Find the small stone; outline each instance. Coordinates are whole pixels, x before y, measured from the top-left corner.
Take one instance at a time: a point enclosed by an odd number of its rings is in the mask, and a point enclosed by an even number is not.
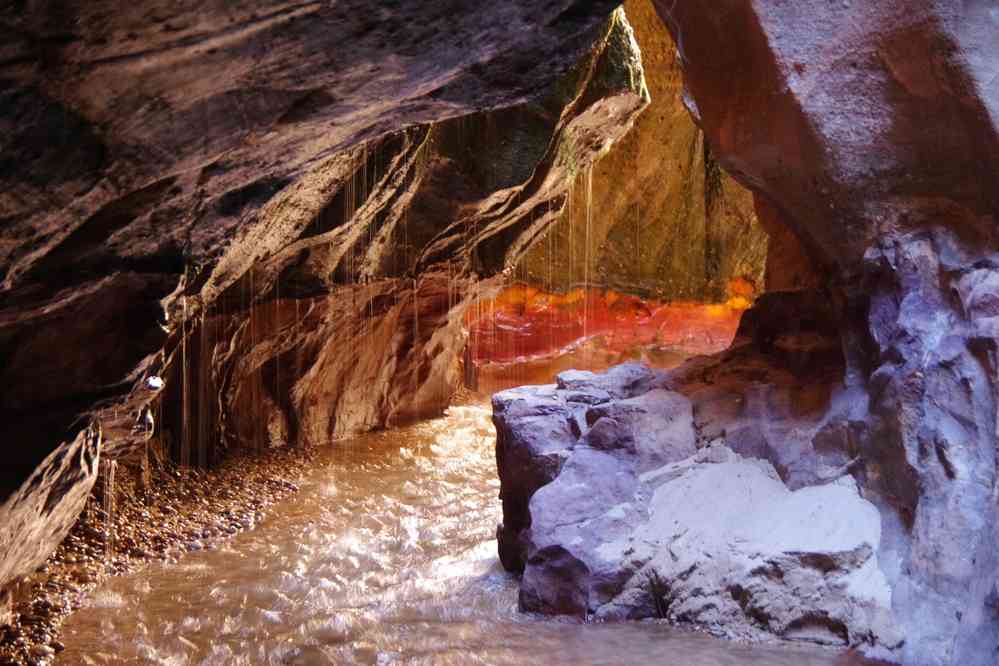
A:
[[[30,656],[35,659],[47,659],[55,655],[55,650],[51,647],[47,645],[34,645],[29,651]]]

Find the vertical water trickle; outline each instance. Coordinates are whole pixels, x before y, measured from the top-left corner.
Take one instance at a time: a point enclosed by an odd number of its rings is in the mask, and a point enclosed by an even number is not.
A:
[[[579,177],[577,173],[569,184],[567,218],[568,235],[566,273],[566,285],[576,285],[581,277],[575,273],[576,263],[576,227],[577,209],[576,202],[577,192],[576,185]],[[577,303],[570,301],[569,307],[574,326],[578,315]]]
[[[190,466],[190,388],[188,344],[188,337],[189,329],[187,296],[182,296],[182,309],[183,313],[181,325],[181,372],[182,396],[180,464],[184,466]]]
[[[640,204],[636,202],[634,207],[635,213],[634,238],[634,255],[636,263],[634,277],[637,284],[641,284],[641,279],[643,272],[640,238],[641,211]]]
[[[415,396],[420,388],[418,382],[418,358],[417,351],[419,343],[419,302],[418,298],[419,282],[419,275],[415,274],[413,280],[413,343],[411,347],[411,352],[414,356],[412,367],[416,370],[411,374],[412,382],[412,395]]]
[[[196,406],[197,422],[197,463],[199,467],[204,468],[208,467],[208,450],[211,424],[212,420],[209,407],[211,403],[209,393],[210,386],[208,380],[211,370],[210,366],[209,353],[210,336],[208,335],[205,308],[201,308],[200,321],[198,329],[200,343],[198,353],[198,373],[195,378],[198,383],[198,402]]]
[[[275,365],[274,381],[272,397],[279,412],[284,412],[283,405],[287,404],[282,398],[282,392],[280,380],[280,361],[283,350],[281,339],[282,328],[280,324],[280,273],[275,277],[275,293],[273,301],[273,313],[272,330],[274,331],[275,345],[274,361]],[[286,437],[291,433],[285,432]],[[289,444],[286,440],[284,443]]]
[[[494,297],[489,299],[487,306],[488,308],[487,322],[488,328],[488,339],[494,351],[499,348],[496,344],[496,331],[495,306],[496,298]]]
[[[252,425],[252,449],[261,450],[260,417],[261,413],[259,395],[259,386],[262,382],[262,376],[259,381],[250,376],[250,405],[252,409],[251,421]],[[248,348],[252,356],[256,344],[255,300],[255,277],[253,263],[249,268],[249,296],[248,300],[249,332],[249,343]]]
[[[115,478],[117,462],[112,460],[102,460],[101,464],[103,476],[103,506],[105,526],[104,542],[105,548],[105,561],[110,561],[114,557],[115,547],[115,512],[116,508],[115,495]]]
[[[591,259],[590,254],[592,219],[592,183],[593,167],[592,163],[586,166],[586,185],[584,251],[584,303],[583,326],[583,354],[584,360],[588,360],[588,332],[590,312],[589,304],[590,298],[590,267]]]
[[[292,375],[289,387],[290,392],[296,377],[300,378],[304,376],[303,357],[303,343],[295,344],[294,364]],[[302,318],[300,306],[301,300],[301,296],[297,294],[294,298],[295,306],[295,319],[294,334],[300,340],[304,339],[299,334],[306,329],[302,324]],[[301,418],[296,429],[297,443],[303,442],[301,424]],[[300,410],[292,406],[291,409],[296,409],[296,414],[300,415]],[[294,404],[289,400],[289,406]]]

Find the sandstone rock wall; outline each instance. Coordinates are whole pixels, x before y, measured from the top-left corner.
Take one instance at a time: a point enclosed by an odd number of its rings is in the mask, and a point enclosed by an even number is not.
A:
[[[343,172],[331,167],[321,183],[306,178],[269,203],[262,214],[264,227],[290,223],[302,192],[324,187],[324,202],[302,234],[229,284],[230,264],[262,243],[254,228],[220,260],[194,297],[181,296],[173,313],[185,322],[168,343],[159,433],[180,460],[212,459],[220,446],[263,446],[322,443],[341,435],[442,412],[457,385],[464,310],[496,286],[529,245],[555,219],[565,202],[570,164],[586,164],[625,131],[647,102],[640,59],[623,13],[606,25],[596,48],[536,103],[415,128],[336,157]]]
[[[59,442],[74,439],[77,417],[101,401],[120,398],[129,391],[166,340],[161,299],[169,312],[182,310],[180,299],[206,293],[207,300],[236,281],[256,262],[298,238],[322,205],[330,171],[351,171],[331,163],[337,155],[410,126],[524,102],[543,92],[590,50],[615,2],[503,3],[485,10],[475,1],[435,4],[406,0],[375,7],[369,2],[244,3],[143,1],[136,3],[9,3],[0,8],[3,35],[0,59],[0,354],[0,380],[12,389],[0,395],[0,434],[12,459],[0,476],[0,497],[12,492]],[[315,189],[294,200],[300,214],[262,215],[267,203],[290,186]]]
[[[746,278],[762,292],[768,237],[756,218],[752,194],[720,168],[701,132],[682,103],[683,67],[674,42],[649,0],[630,0],[624,4],[641,49],[653,102],[630,132],[589,169],[578,169],[570,204],[550,233],[527,254],[518,269],[518,278],[559,291],[587,282],[665,300],[724,301],[730,279]]]
[[[17,525],[45,519],[43,489],[29,480],[47,457],[72,458],[77,435],[92,418],[103,424],[105,455],[124,456],[144,438],[145,410],[152,409],[159,442],[187,463],[208,462],[226,442],[257,445],[316,439],[441,408],[452,376],[462,306],[470,286],[501,273],[550,219],[564,202],[566,160],[584,164],[629,127],[631,119],[647,102],[639,57],[623,18],[607,21],[616,3],[504,3],[485,9],[479,3],[355,2],[286,4],[170,3],[151,0],[123,7],[113,3],[18,3],[3,6],[0,115],[0,379],[11,389],[0,395],[0,431],[9,460],[0,474],[0,501],[16,502]],[[0,571],[0,586],[31,567],[59,537],[58,531],[12,550]],[[92,476],[71,470],[54,480],[53,506],[86,493]],[[458,154],[462,140],[480,142],[479,154]],[[152,374],[167,378],[162,393],[145,384]]]
[[[910,664],[989,664],[999,655],[999,616],[995,605],[997,474],[995,331],[991,328],[997,220],[999,216],[999,87],[999,23],[992,2],[887,2],[867,0],[842,3],[727,0],[707,4],[691,0],[655,0],[682,54],[688,105],[720,163],[739,181],[761,195],[812,266],[813,277],[836,310],[827,330],[840,341],[846,363],[842,391],[851,392],[850,410],[833,419],[823,445],[852,463],[863,494],[882,510],[884,571],[894,586],[892,608],[907,637],[900,658]],[[775,269],[767,273],[791,286],[806,272]]]

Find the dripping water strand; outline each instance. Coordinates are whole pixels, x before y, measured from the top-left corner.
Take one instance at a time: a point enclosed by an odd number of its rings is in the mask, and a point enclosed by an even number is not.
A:
[[[113,559],[115,551],[115,512],[116,508],[115,495],[115,478],[117,466],[117,462],[112,460],[106,460],[101,462],[103,481],[104,540],[105,550],[104,554],[105,560],[109,562]]]
[[[593,168],[591,164],[586,167],[586,184],[584,254],[584,285],[583,344],[584,359],[590,346],[587,344],[588,336],[590,288],[590,252],[592,217],[592,176]]]
[[[190,466],[190,388],[188,346],[188,309],[187,296],[182,296],[182,302],[183,316],[181,324],[181,371],[182,393],[182,415],[180,463],[184,466]]]
[[[198,360],[198,387],[199,401],[197,407],[199,411],[197,423],[198,430],[197,453],[199,467],[204,468],[208,467],[208,443],[210,422],[209,415],[203,411],[210,402],[208,378],[209,374],[208,359],[208,347],[209,341],[206,329],[206,319],[205,308],[201,308],[199,330],[198,330],[200,342]]]

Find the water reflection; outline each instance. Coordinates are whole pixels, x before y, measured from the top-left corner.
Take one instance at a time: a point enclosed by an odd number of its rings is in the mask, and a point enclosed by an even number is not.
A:
[[[655,623],[599,625],[528,617],[516,612],[516,580],[502,570],[496,556],[494,533],[500,515],[494,457],[494,437],[486,405],[453,407],[446,418],[339,442],[326,451],[319,466],[302,481],[302,490],[255,530],[216,550],[193,553],[177,565],[154,565],[141,573],[115,579],[67,623],[61,664],[302,664],[498,664],[592,665],[665,663],[698,666],[761,664],[804,666],[846,663],[838,654],[814,649],[743,646],[680,632]]]

